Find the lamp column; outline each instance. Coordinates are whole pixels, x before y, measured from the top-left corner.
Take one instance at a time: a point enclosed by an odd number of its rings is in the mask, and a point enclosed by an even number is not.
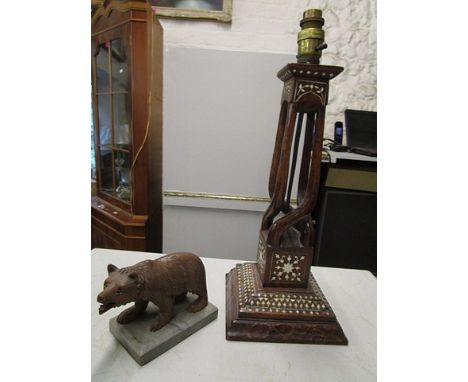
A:
[[[320,170],[326,107],[329,93],[329,82],[343,71],[343,67],[319,65],[321,52],[326,46],[322,29],[323,21],[320,10],[307,10],[301,23],[302,29],[298,36],[298,63],[289,63],[278,72],[278,77],[284,84],[281,100],[281,106],[268,186],[271,203],[265,212],[261,223],[256,262],[239,264],[227,274],[226,319],[226,339],[231,340],[336,344],[347,344],[347,340],[330,306],[310,271],[314,251],[315,229],[311,214],[317,203],[320,178]],[[291,198],[293,188],[298,189],[295,203]],[[298,180],[293,182],[298,171]]]

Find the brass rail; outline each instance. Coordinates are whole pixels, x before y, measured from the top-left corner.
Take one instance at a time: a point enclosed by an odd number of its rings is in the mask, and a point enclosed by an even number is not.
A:
[[[202,192],[192,192],[173,190],[167,190],[162,193],[166,197],[179,197],[198,198],[209,199],[224,200],[228,200],[248,202],[257,202],[270,203],[271,201],[270,197],[266,197],[246,195],[221,194]],[[291,199],[291,203],[295,204],[298,201],[295,199]]]

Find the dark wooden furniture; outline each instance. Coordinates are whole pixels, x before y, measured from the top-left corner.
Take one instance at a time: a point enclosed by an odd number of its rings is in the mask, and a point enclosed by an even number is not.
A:
[[[96,192],[91,201],[91,219],[92,247],[162,252],[162,54],[163,34],[162,29],[147,0],[100,0],[92,2],[91,22],[92,26],[91,42],[92,46],[92,95],[96,161]]]
[[[342,67],[294,63],[286,65],[277,75],[284,83],[279,121],[269,180],[269,191],[271,202],[264,215],[261,226],[256,263],[238,265],[227,275],[226,338],[230,340],[332,344],[347,344],[347,340],[330,306],[310,272],[315,240],[315,223],[310,215],[318,200],[325,113],[329,89],[329,81],[342,72]],[[291,195],[297,166],[299,173],[297,188],[297,206],[291,206]],[[301,140],[304,144],[299,148]]]
[[[312,215],[318,223],[316,239],[316,245],[313,264],[319,266],[358,269],[368,270],[377,276],[377,162],[360,160],[344,159],[337,159],[335,163],[322,162],[321,181],[318,203]]]

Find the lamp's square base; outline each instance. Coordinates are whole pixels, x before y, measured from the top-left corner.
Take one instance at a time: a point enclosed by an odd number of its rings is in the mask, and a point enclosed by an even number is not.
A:
[[[226,293],[226,340],[293,343],[348,345],[348,341],[334,313],[311,273],[307,288],[264,288],[260,280],[256,263],[243,263],[238,265],[226,275],[227,288]]]
[[[175,317],[165,326],[155,332],[150,332],[150,325],[157,315],[160,309],[150,303],[144,315],[137,320],[129,324],[123,325],[117,323],[117,316],[111,319],[109,322],[110,331],[114,336],[135,360],[140,365],[144,365],[170,349],[217,318],[218,311],[217,307],[210,303],[202,310],[196,313],[189,313],[185,309],[189,304],[195,300],[197,296],[188,294],[187,301],[174,306]]]

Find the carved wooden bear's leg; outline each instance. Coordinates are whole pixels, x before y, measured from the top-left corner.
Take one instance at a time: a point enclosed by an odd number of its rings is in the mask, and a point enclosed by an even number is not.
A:
[[[193,290],[192,292],[198,295],[198,298],[193,303],[188,306],[186,310],[189,312],[194,313],[199,311],[206,307],[208,303],[208,298],[206,289],[206,285],[205,284],[199,287],[198,290]]]
[[[155,331],[161,328],[168,323],[172,319],[173,315],[173,308],[174,300],[169,296],[163,296],[152,302],[159,307],[159,314],[157,318],[151,323],[150,330]]]
[[[120,324],[127,324],[133,321],[144,313],[148,304],[148,301],[138,300],[137,300],[133,306],[123,311],[119,314],[117,318],[117,322]]]
[[[192,268],[197,270],[192,273],[190,280],[188,284],[190,292],[198,295],[198,298],[191,304],[186,308],[187,311],[193,313],[197,312],[201,310],[207,306],[208,302],[207,290],[206,285],[206,278],[204,266],[201,260],[198,257],[196,262],[197,266]]]

